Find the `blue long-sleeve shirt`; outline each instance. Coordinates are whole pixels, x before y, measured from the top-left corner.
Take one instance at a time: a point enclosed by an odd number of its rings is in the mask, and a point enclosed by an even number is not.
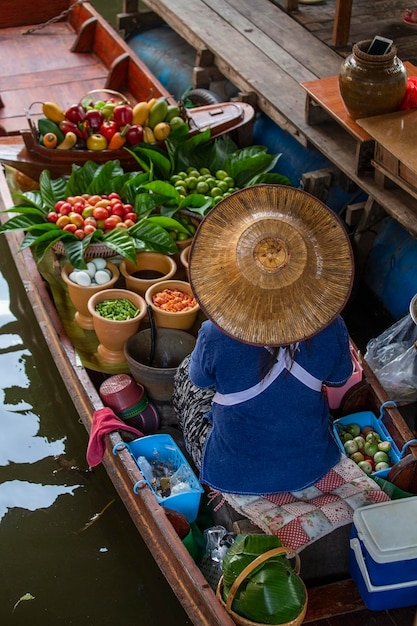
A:
[[[213,425],[204,447],[200,477],[203,482],[220,491],[232,493],[259,495],[299,490],[316,482],[340,460],[340,452],[333,436],[328,405],[324,394],[313,390],[284,370],[272,384],[259,395],[245,402],[229,406],[213,403],[212,410],[207,416]],[[229,337],[209,321],[202,324],[190,364],[190,379],[200,388],[212,387],[222,395],[244,390],[256,385],[261,379],[261,363],[265,355],[265,348],[241,343]],[[296,362],[316,378],[331,386],[344,384],[352,372],[348,332],[342,319],[338,317],[333,323],[308,341],[299,344],[295,357]]]

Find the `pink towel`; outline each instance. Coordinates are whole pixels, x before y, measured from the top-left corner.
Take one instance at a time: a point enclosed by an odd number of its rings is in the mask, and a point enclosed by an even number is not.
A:
[[[87,461],[90,467],[96,466],[101,463],[106,449],[106,435],[111,432],[122,430],[128,431],[134,433],[138,438],[144,436],[142,432],[126,424],[120,419],[115,414],[110,408],[102,408],[94,412],[93,418],[86,455]]]

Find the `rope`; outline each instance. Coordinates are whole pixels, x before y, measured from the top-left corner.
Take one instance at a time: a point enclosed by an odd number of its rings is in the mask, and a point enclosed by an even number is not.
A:
[[[49,25],[61,20],[73,11],[75,7],[83,4],[89,0],[77,0],[73,5],[67,9],[63,10],[60,14],[43,23],[33,27],[22,33],[22,35],[27,35],[37,31],[45,28]]]

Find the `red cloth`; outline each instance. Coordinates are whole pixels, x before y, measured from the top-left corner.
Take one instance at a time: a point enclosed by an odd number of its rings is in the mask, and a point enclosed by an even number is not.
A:
[[[399,110],[405,110],[417,108],[417,77],[413,76],[408,77],[406,91],[403,99],[399,107]]]
[[[126,424],[120,419],[115,414],[110,408],[102,408],[94,412],[92,424],[86,456],[88,464],[91,468],[101,463],[106,449],[106,435],[111,432],[122,430],[128,431],[134,433],[138,438],[144,436],[142,432]]]

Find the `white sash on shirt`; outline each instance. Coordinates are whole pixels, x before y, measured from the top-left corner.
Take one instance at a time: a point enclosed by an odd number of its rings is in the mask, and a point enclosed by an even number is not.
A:
[[[227,394],[222,394],[216,392],[212,401],[225,406],[230,406],[244,402],[253,398],[260,394],[272,384],[285,369],[302,383],[311,389],[315,391],[321,392],[323,382],[313,376],[297,363],[291,360],[291,356],[285,348],[280,347],[277,360],[266,376],[258,383],[250,388],[238,392]]]

